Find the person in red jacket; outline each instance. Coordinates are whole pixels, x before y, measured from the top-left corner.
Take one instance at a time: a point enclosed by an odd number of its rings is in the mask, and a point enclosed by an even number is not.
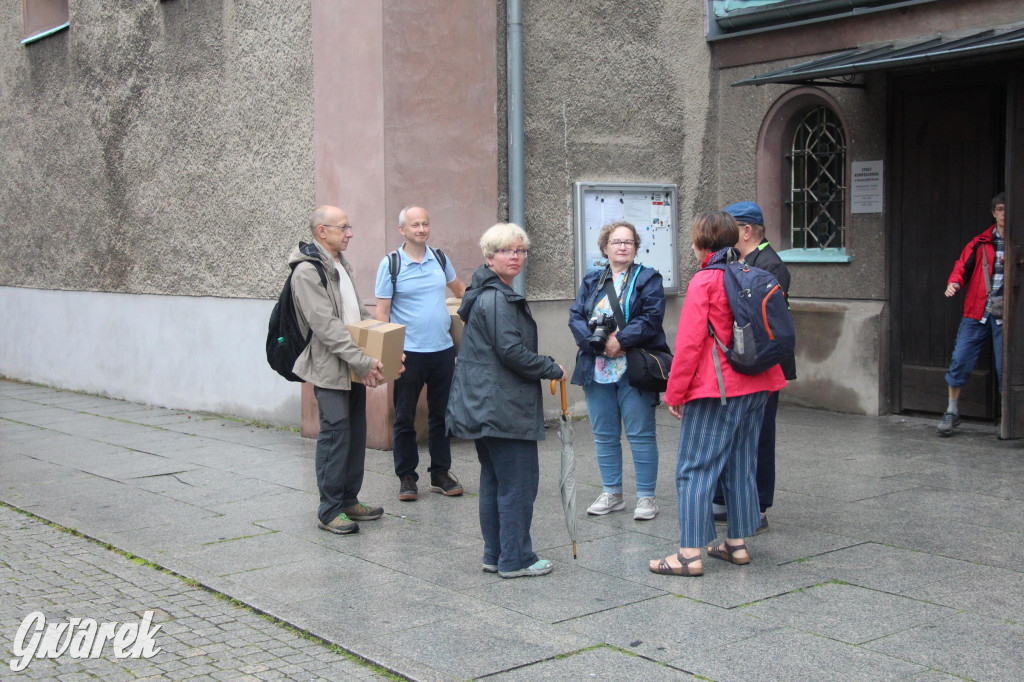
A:
[[[938,435],[945,437],[953,435],[954,428],[960,425],[958,401],[961,392],[975,366],[982,349],[991,340],[994,353],[998,388],[1001,392],[1002,358],[1002,322],[1003,269],[1005,257],[1003,233],[1005,218],[1005,194],[1001,193],[992,198],[991,209],[996,223],[974,238],[965,246],[948,279],[945,296],[952,297],[966,287],[963,317],[959,327],[950,365],[945,377],[948,388],[948,406],[937,427]]]
[[[674,358],[664,400],[673,416],[682,421],[676,471],[680,538],[679,551],[663,559],[649,562],[653,573],[686,576],[702,576],[701,548],[716,539],[711,500],[721,474],[727,510],[727,537],[721,545],[707,548],[709,556],[742,565],[751,561],[743,539],[754,534],[761,522],[755,475],[758,437],[767,395],[782,388],[786,383],[779,365],[759,374],[747,375],[736,372],[724,356],[719,355],[726,400],[722,402],[713,353],[719,353],[708,330],[709,322],[726,346],[732,346],[733,317],[723,283],[723,271],[707,267],[726,260],[740,236],[734,217],[718,210],[698,216],[691,229],[694,253],[701,267],[689,282],[677,329]]]

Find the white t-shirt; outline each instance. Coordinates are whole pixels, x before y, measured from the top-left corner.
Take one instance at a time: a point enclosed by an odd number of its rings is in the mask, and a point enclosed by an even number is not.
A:
[[[343,320],[348,324],[357,322],[361,319],[358,301],[354,286],[350,278],[346,269],[336,260],[335,265],[339,275],[339,291],[342,303]]]

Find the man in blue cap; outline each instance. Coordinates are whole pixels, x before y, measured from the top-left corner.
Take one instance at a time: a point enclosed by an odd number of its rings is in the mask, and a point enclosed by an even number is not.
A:
[[[788,269],[765,237],[765,231],[763,214],[759,206],[753,202],[742,201],[730,205],[723,210],[733,216],[738,223],[740,236],[736,246],[746,264],[769,272],[778,280],[788,301],[791,277]],[[762,522],[756,533],[768,531],[768,523],[765,512],[773,503],[775,483],[775,464],[776,416],[780,392],[776,391],[770,394],[766,404],[758,444],[756,478]],[[723,492],[720,483],[713,501],[716,521],[724,521],[726,517]],[[795,358],[791,356],[780,364],[787,380],[796,379]]]

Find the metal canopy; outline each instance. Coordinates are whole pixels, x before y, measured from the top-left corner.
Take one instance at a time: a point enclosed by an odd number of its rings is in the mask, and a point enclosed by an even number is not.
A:
[[[940,36],[908,43],[892,43],[882,46],[860,47],[749,78],[733,84],[735,86],[773,83],[838,87],[865,87],[854,81],[854,76],[860,73],[932,63],[1024,49],[1024,28],[1000,27],[957,38]]]

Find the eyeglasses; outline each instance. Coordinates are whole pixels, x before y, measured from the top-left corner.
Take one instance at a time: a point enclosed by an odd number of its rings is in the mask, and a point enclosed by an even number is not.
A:
[[[513,256],[525,258],[528,256],[529,250],[527,249],[497,249],[494,254],[500,254],[506,256]]]
[[[349,224],[343,225],[337,225],[323,224],[324,227],[332,227],[344,230],[351,232],[353,231],[353,226]]]
[[[613,247],[617,248],[625,246],[628,247],[632,247],[636,244],[635,240],[613,240],[608,243]]]

